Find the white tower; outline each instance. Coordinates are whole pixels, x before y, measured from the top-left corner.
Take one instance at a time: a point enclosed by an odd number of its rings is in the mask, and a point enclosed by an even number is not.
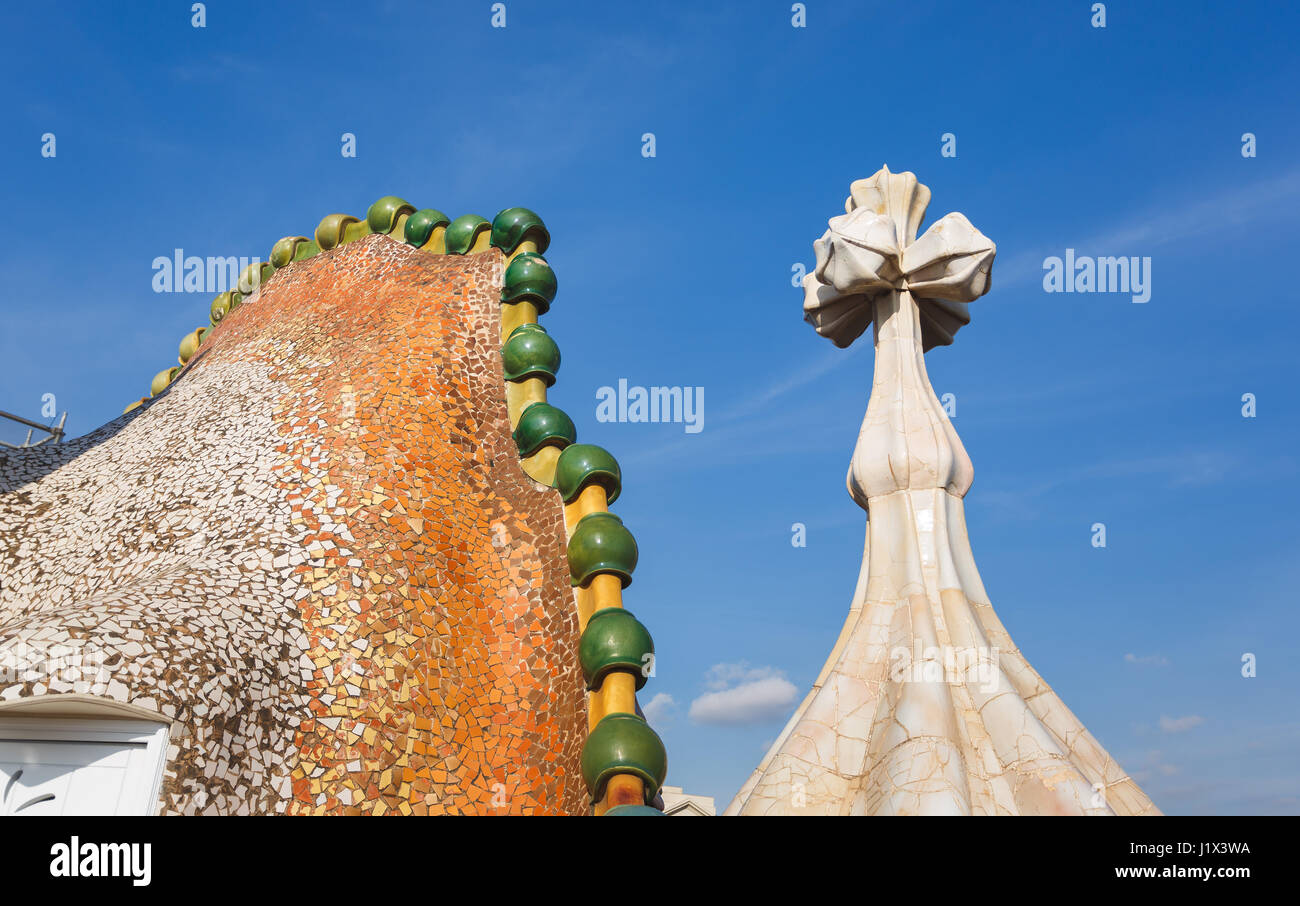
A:
[[[969,319],[967,305],[988,291],[995,246],[961,214],[950,213],[916,237],[931,195],[911,172],[892,174],[884,167],[869,179],[853,182],[845,211],[815,245],[817,268],[804,278],[805,317],[821,334],[843,348],[874,324],[875,362],[873,386],[847,479],[852,498],[868,512],[867,537],[858,585],[842,632],[812,689],[725,814],[987,814],[1159,814],[1158,810],[1024,659],[995,614],[974,562],[965,526],[963,497],[971,486],[974,467],[928,381],[923,352],[948,343]]]

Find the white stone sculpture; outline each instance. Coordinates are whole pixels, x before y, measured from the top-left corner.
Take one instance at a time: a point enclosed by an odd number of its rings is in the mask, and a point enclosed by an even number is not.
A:
[[[875,366],[871,395],[847,478],[850,494],[868,513],[867,536],[858,584],[846,623],[816,683],[725,814],[984,815],[1051,814],[1159,814],[1158,810],[1019,653],[994,612],[977,571],[966,531],[962,499],[973,481],[973,466],[930,385],[922,352],[951,343],[957,330],[970,321],[966,306],[988,290],[996,247],[959,213],[948,214],[916,238],[931,194],[912,173],[892,174],[884,167],[869,179],[853,182],[845,211],[816,244],[816,270],[804,278],[806,321],[843,348],[874,324]]]

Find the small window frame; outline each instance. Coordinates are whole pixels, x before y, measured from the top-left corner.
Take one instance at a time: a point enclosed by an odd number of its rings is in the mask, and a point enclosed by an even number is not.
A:
[[[131,798],[136,802],[141,791],[147,793],[145,811],[122,814],[159,815],[161,808],[161,789],[169,737],[169,725],[165,722],[105,716],[101,718],[85,716],[8,716],[0,709],[0,740],[43,742],[104,743],[143,744],[148,768],[141,776],[131,776]]]

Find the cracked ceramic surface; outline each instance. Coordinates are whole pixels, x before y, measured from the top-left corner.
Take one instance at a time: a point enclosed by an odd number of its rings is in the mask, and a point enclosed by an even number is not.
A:
[[[562,501],[525,475],[511,437],[500,356],[500,300],[505,257],[496,248],[468,258],[426,254],[381,235],[369,235],[287,266],[226,317],[163,394],[87,436],[63,444],[0,454],[0,664],[18,665],[17,675],[0,671],[0,707],[24,699],[80,693],[133,705],[172,725],[162,793],[163,811],[175,813],[588,813],[590,804],[579,767],[587,717]],[[21,667],[55,650],[79,652],[93,669],[74,675],[31,675]]]
[[[973,466],[927,379],[923,352],[951,342],[957,329],[970,320],[965,307],[988,290],[995,246],[959,214],[949,214],[916,238],[931,193],[911,173],[891,174],[887,168],[854,183],[845,210],[816,245],[818,268],[804,279],[806,318],[821,334],[843,347],[873,325],[876,354],[872,392],[848,475],[849,493],[869,514],[860,576],[844,627],[817,681],[756,770],[729,806],[726,814],[985,815],[1058,814],[1158,814],[1158,810],[1025,660],[996,616],[976,568],[966,530],[963,499],[973,480]]]

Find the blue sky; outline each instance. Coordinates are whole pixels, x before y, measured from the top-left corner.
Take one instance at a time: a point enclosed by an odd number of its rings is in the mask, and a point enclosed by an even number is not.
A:
[[[1300,813],[1297,635],[1297,427],[1295,242],[1300,196],[1294,9],[1284,4],[1108,4],[1105,29],[1091,27],[1090,3],[809,3],[806,28],[792,28],[790,3],[642,4],[507,2],[507,27],[492,29],[490,4],[249,4],[208,2],[206,29],[191,28],[189,3],[28,5],[0,11],[1,203],[1,408],[34,417],[51,392],[75,436],[114,418],[173,359],[181,336],[205,321],[210,294],[154,294],[151,261],[170,254],[267,256],[274,241],[391,193],[456,216],[524,204],[546,218],[561,292],[544,322],[565,353],[552,401],[574,416],[582,440],[608,447],[623,463],[626,491],[615,507],[639,540],[642,563],[625,600],[657,637],[658,674],[645,691],[671,755],[670,782],[727,804],[814,678],[840,627],[855,583],[864,525],[842,482],[871,383],[870,342],[839,351],[803,323],[791,266],[812,263],[812,244],[842,207],[849,183],[887,165],[914,171],[934,192],[928,222],[957,209],[999,245],[992,286],[953,345],[926,356],[935,389],[957,397],[956,426],[976,466],[966,511],[976,558],[995,607],[1023,653],[1167,813]],[[1081,254],[1151,257],[1152,300],[1134,305],[1126,295],[1045,294],[1041,262],[1070,248]],[[623,379],[634,385],[704,387],[704,427],[596,422],[596,389]],[[753,707],[749,723],[722,726],[696,700],[716,691]],[[356,159],[340,156],[341,133],[357,135]],[[1093,522],[1107,524],[1107,548],[1091,546]],[[1240,676],[1243,652],[1258,657],[1257,677]],[[807,548],[790,545],[794,522],[807,525]],[[56,134],[57,157],[41,157],[42,134]],[[1242,394],[1256,394],[1257,417],[1242,418]],[[956,135],[957,157],[941,157],[942,134]],[[1256,135],[1257,157],[1242,157],[1244,132]],[[641,156],[645,132],[655,133],[656,157]]]

